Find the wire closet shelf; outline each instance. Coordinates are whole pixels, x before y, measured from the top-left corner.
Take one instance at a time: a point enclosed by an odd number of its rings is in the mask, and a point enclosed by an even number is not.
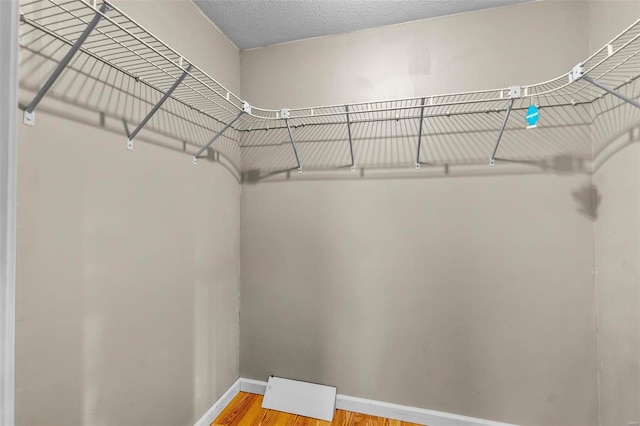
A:
[[[132,149],[132,139],[168,98],[214,123],[210,143],[202,144],[193,161],[229,128],[234,132],[233,140],[240,147],[253,144],[260,131],[279,129],[289,136],[299,171],[301,167],[292,130],[300,127],[327,128],[338,126],[347,128],[352,170],[355,166],[351,133],[352,125],[407,120],[419,123],[416,168],[420,165],[420,139],[429,133],[423,131],[423,121],[440,117],[467,116],[490,113],[504,113],[504,121],[489,162],[494,165],[496,152],[510,113],[535,105],[539,108],[571,108],[592,103],[608,92],[640,108],[638,103],[617,91],[640,77],[640,20],[631,25],[611,41],[567,73],[542,83],[485,90],[359,103],[273,110],[260,108],[250,105],[110,3],[80,0],[28,0],[21,3],[21,39],[33,43],[56,42],[68,52],[64,59],[55,58],[59,66],[30,105],[25,108],[25,124],[34,124],[33,110],[77,51],[117,71],[163,95],[130,137],[128,143]]]

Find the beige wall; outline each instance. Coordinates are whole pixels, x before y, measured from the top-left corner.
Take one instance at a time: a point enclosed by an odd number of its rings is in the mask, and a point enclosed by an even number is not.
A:
[[[565,72],[587,54],[587,3],[580,1],[551,1],[520,5],[409,23],[271,46],[241,52],[241,69],[243,94],[254,104],[266,108],[303,107],[389,99],[504,87],[511,85],[538,83]]]
[[[591,221],[579,214],[571,193],[589,181],[584,176],[548,176],[470,177],[399,180],[296,182],[271,183],[243,187],[242,216],[241,376],[264,380],[270,374],[336,385],[340,393],[472,416],[524,424],[596,424],[595,339],[593,320],[592,248]]]
[[[593,145],[596,157],[594,178],[572,167],[499,166],[491,171],[482,165],[440,173],[379,174],[380,179],[345,178],[345,174],[292,176],[242,186],[242,208],[237,173],[239,153],[221,148],[225,159],[194,166],[170,134],[143,132],[133,153],[124,151],[124,129],[118,118],[131,100],[108,106],[108,114],[58,101],[66,92],[54,90],[38,111],[36,128],[20,127],[18,263],[17,424],[192,424],[240,374],[261,380],[272,374],[338,385],[341,393],[492,419],[528,424],[622,424],[639,419],[640,369],[640,291],[638,285],[640,196],[634,183],[639,178],[636,117],[618,109],[599,118],[591,131],[573,128],[547,134],[536,156],[582,162]],[[260,107],[290,107],[402,97],[537,82],[564,72],[627,25],[639,13],[638,1],[540,2],[250,50],[240,53],[186,0],[162,2],[118,1],[118,6],[231,89]],[[531,150],[534,138],[507,133],[502,149],[511,154]],[[29,101],[35,80],[21,73],[22,103]],[[548,146],[572,146],[559,158]],[[242,307],[238,307],[240,271],[242,275]],[[602,199],[594,212],[591,199]],[[47,73],[28,68],[35,77]]]
[[[240,97],[240,58],[238,48],[233,45],[220,30],[216,28],[190,0],[114,0],[113,4],[119,7],[129,16],[174,49],[189,59],[228,89]]]
[[[628,146],[628,139],[614,155],[602,164],[594,175],[594,184],[600,199],[599,213],[595,228],[598,342],[600,419],[602,425],[626,424],[640,418],[640,355],[639,349],[640,337],[640,319],[638,312],[640,305],[640,292],[638,274],[639,246],[638,242],[640,213],[638,184],[640,177],[638,166],[640,159],[637,135]]]
[[[270,374],[336,385],[341,393],[495,420],[526,424],[598,424],[597,409],[593,231],[590,201],[579,195],[590,189],[591,175],[570,170],[512,167],[500,162],[494,170],[487,167],[488,150],[481,164],[433,177],[423,170],[417,179],[415,171],[372,179],[341,175],[304,175],[243,185],[242,197],[241,376],[264,380]],[[271,107],[337,103],[529,83],[554,77],[568,70],[588,53],[588,4],[584,2],[539,2],[511,7],[269,47],[241,53],[243,92],[253,102]],[[574,128],[554,135],[553,145],[573,145],[590,151],[589,132]],[[504,153],[535,148],[529,137],[521,134],[517,143],[505,135]]]
[[[239,228],[240,186],[231,164],[203,161],[195,168],[179,142],[148,130],[141,132],[133,152],[126,151],[124,126],[114,115],[100,116],[98,109],[74,106],[73,102],[57,102],[55,98],[73,93],[83,79],[74,80],[65,92],[69,71],[38,109],[35,127],[19,126],[19,146],[16,419],[18,425],[139,425],[143,424],[192,425],[239,376]],[[188,1],[148,2],[120,2],[115,3],[234,91],[239,87],[239,53]],[[21,70],[22,103],[30,101],[30,87],[41,77],[23,49]],[[132,98],[119,98],[122,111],[131,108]],[[126,117],[133,123],[138,117]]]
[[[595,223],[596,301],[598,348],[598,373],[600,425],[622,425],[640,421],[640,298],[640,277],[638,269],[640,258],[640,153],[638,149],[640,112],[609,97],[595,104],[594,111],[597,115],[592,130],[595,169],[593,181],[598,207],[598,219]],[[592,49],[602,45],[613,37],[640,15],[640,1],[619,2],[605,1],[591,1],[590,6],[590,40]],[[627,95],[637,97],[640,93],[640,86],[636,83],[625,89]]]

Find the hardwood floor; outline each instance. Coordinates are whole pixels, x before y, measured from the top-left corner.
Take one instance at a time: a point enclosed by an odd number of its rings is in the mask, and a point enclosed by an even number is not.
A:
[[[281,425],[286,426],[326,426],[330,425],[351,426],[413,426],[415,424],[340,410],[336,410],[333,422],[328,422],[261,408],[263,396],[241,392],[232,401],[213,422],[211,426],[252,426],[256,425],[263,426]]]

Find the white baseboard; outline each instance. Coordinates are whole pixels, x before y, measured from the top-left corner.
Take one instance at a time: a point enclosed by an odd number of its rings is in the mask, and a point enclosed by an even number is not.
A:
[[[265,394],[266,390],[267,383],[266,382],[250,379],[240,378],[240,391],[254,394],[263,395]]]
[[[231,386],[206,412],[199,420],[197,420],[194,426],[210,426],[211,424],[240,391],[241,386],[240,385],[242,379],[238,379]]]
[[[432,426],[516,426],[510,424],[459,415],[425,409],[360,398],[338,394],[336,400],[337,409],[403,421]],[[267,386],[266,382],[250,379],[240,378],[227,390],[193,426],[209,426],[239,392],[243,392],[264,395]]]
[[[338,394],[336,400],[336,408],[343,410],[382,417],[397,420],[432,426],[515,426],[510,424],[476,418],[419,408],[354,397],[340,394]],[[240,378],[240,391],[250,393],[264,395],[267,383],[266,382],[250,379]]]
[[[424,425],[437,426],[515,426],[509,424],[437,411],[360,398],[338,394],[336,402],[336,408],[342,410],[354,412]]]

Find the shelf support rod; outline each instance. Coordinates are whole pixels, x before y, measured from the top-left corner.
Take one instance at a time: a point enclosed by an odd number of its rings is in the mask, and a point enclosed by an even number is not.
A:
[[[626,102],[640,109],[640,104],[639,102],[624,95],[612,88],[604,84],[585,74],[585,67],[583,63],[578,63],[568,74],[570,83],[582,79],[593,85]]]
[[[490,166],[494,167],[495,163],[495,157],[497,153],[500,142],[507,124],[510,113],[515,99],[511,98],[509,101],[503,123],[498,135],[495,147],[492,154],[490,158]]]
[[[289,123],[288,117],[285,121],[292,146],[296,160],[298,166],[297,171],[299,173],[303,172],[302,171],[295,142],[292,133]]]
[[[194,155],[193,160],[193,165],[197,164],[197,158],[206,150],[230,127],[246,112],[244,111],[240,111],[233,120],[224,126],[213,138]]]
[[[421,109],[419,125],[418,140],[417,149],[417,153],[415,167],[416,169],[420,169],[420,161],[421,143],[423,124],[424,115],[425,103],[426,98],[423,97],[421,100]]]
[[[640,109],[640,103],[635,100],[628,97],[600,82],[587,75],[582,75],[582,79],[604,90],[612,95],[617,97],[622,100]]]
[[[291,143],[293,149],[297,164],[297,172],[301,174],[302,170],[297,150],[294,138],[293,137],[289,122],[290,113],[288,108],[283,108],[280,112],[280,118],[285,120],[286,125]]]
[[[491,167],[495,166],[495,159],[501,139],[503,135],[505,129],[515,100],[516,99],[521,97],[521,86],[511,86],[508,91],[508,95],[509,101],[508,105],[502,126],[498,135],[495,147],[490,158],[490,165]]]
[[[354,154],[352,140],[351,125],[349,113],[349,106],[345,105],[347,124],[350,149],[351,165],[351,171],[355,171],[356,170],[355,165]]]
[[[37,106],[59,77],[77,52],[99,23],[102,18],[111,7],[108,3],[104,2],[100,8],[96,13],[85,29],[63,58],[58,64],[53,72],[28,106],[24,109],[23,120],[24,124],[32,126],[35,124],[35,110]]]
[[[161,107],[164,103],[171,95],[173,92],[181,83],[189,73],[192,68],[191,63],[187,68],[182,74],[174,83],[164,94],[160,100],[152,109],[140,123],[130,135],[127,141],[127,149],[132,151],[133,147],[133,141],[137,135],[143,128],[152,117]]]

